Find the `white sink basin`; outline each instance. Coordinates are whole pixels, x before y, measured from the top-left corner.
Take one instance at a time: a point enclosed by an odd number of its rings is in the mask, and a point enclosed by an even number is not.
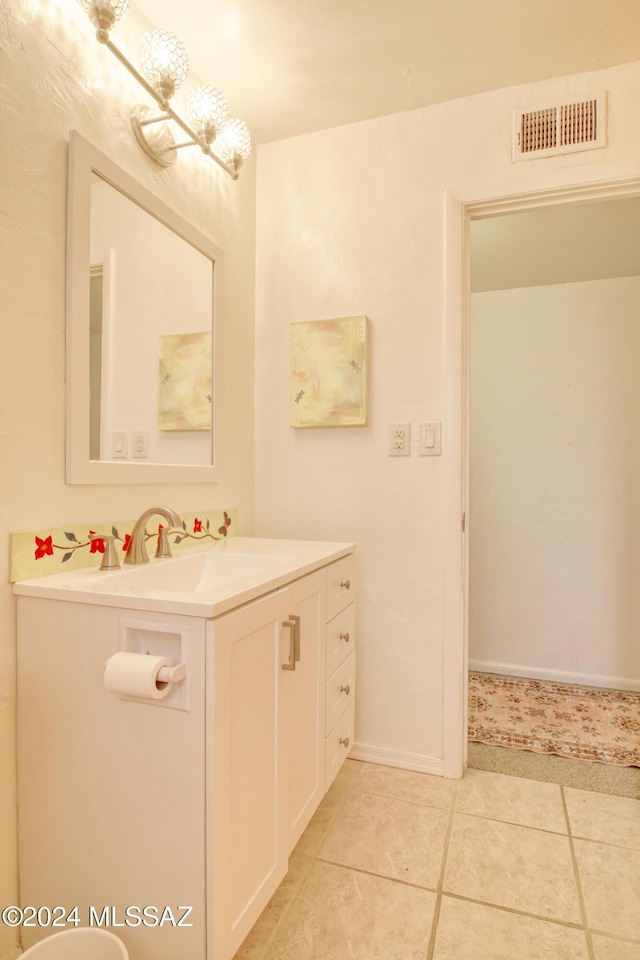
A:
[[[280,565],[293,558],[282,556],[224,552],[213,549],[207,552],[180,556],[162,560],[154,560],[139,566],[126,566],[118,571],[92,572],[84,577],[90,589],[108,593],[123,592],[128,594],[141,590],[149,590],[176,593],[202,594],[233,582],[241,580]],[[69,585],[78,587],[78,582]]]
[[[165,559],[155,559],[138,566],[126,566],[116,571],[100,571],[96,568],[73,570],[14,583],[14,594],[55,600],[205,617],[215,617],[281,586],[353,551],[353,544],[326,542],[234,537],[213,545]]]

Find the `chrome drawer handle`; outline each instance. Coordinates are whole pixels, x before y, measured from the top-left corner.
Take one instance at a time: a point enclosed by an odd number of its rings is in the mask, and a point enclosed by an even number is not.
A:
[[[294,630],[295,634],[295,662],[299,662],[301,653],[300,645],[301,643],[301,618],[297,615],[290,615],[290,619],[294,622],[295,626]]]
[[[290,640],[289,657],[288,662],[282,665],[282,670],[289,671],[295,671],[296,661],[300,657],[296,658],[297,646],[297,641],[299,618],[291,617],[290,619],[283,621],[283,626],[289,628],[290,632]]]
[[[350,742],[349,737],[345,737],[347,738],[340,738],[339,743],[340,745],[344,745],[346,749],[347,748],[348,748]]]
[[[340,692],[343,692],[348,696],[350,692],[350,685],[348,684],[340,687]]]
[[[343,640],[348,643],[350,639],[350,635],[348,631],[347,632],[339,634],[339,639]]]
[[[350,589],[350,581],[351,580],[348,579],[340,581],[340,587],[345,589],[348,590]]]

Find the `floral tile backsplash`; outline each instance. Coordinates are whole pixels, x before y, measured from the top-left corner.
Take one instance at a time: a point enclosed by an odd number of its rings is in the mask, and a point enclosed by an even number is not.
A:
[[[105,550],[105,543],[100,534],[113,536],[121,564],[128,549],[132,530],[136,519],[124,521],[99,523],[91,525],[72,523],[60,528],[23,533],[11,534],[11,582],[62,572],[67,570],[99,566]],[[236,535],[237,521],[237,510],[207,510],[194,513],[182,513],[182,529],[171,533],[169,537],[172,552],[176,554],[207,542],[213,542]],[[160,515],[147,522],[147,548],[150,556],[154,555],[161,519]]]

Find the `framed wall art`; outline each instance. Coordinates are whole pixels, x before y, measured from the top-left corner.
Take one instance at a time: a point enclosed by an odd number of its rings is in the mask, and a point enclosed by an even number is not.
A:
[[[290,423],[293,428],[310,428],[366,425],[367,419],[367,316],[359,316],[322,320],[293,322],[290,327]]]
[[[160,336],[159,390],[158,429],[168,431],[207,431],[211,430],[212,392],[212,332],[199,332],[190,334],[173,334]]]

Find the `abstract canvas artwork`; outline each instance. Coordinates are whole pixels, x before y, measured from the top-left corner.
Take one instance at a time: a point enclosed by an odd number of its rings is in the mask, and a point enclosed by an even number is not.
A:
[[[159,392],[158,429],[168,431],[207,431],[211,429],[212,419],[212,335],[210,331],[187,334],[173,334],[160,336]]]
[[[367,418],[367,316],[361,316],[291,323],[290,331],[290,425],[295,428],[304,428],[366,425]]]

